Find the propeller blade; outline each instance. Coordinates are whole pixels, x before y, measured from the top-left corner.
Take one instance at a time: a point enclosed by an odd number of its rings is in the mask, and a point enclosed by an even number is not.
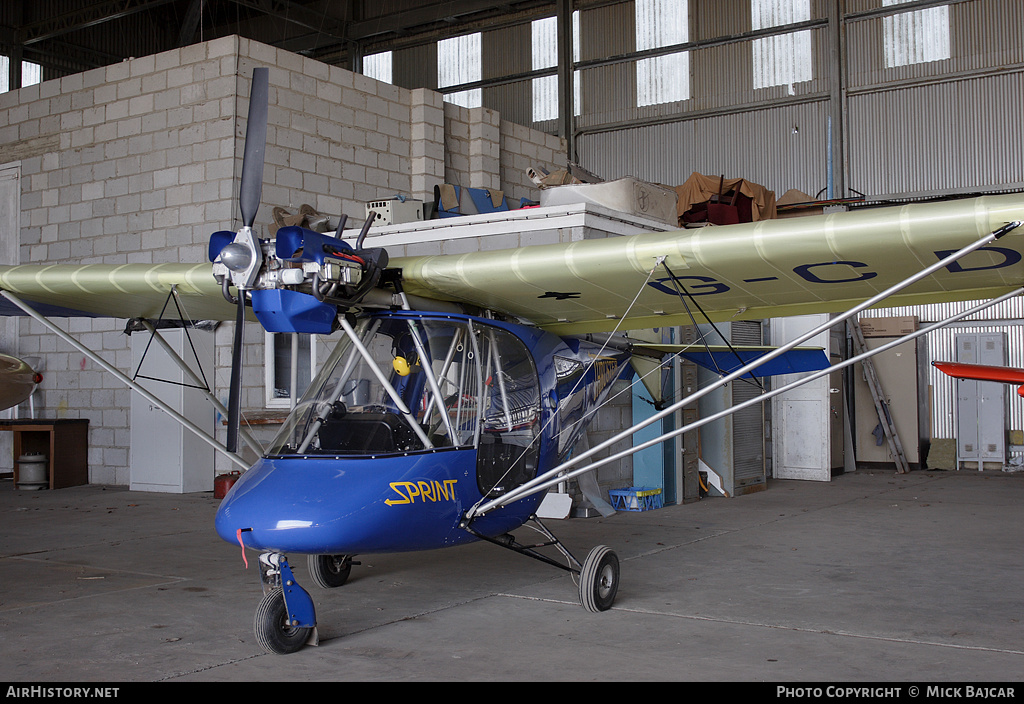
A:
[[[258,66],[253,72],[239,195],[239,202],[243,225],[250,229],[254,223],[261,199],[267,134],[269,91],[268,68]],[[226,449],[233,453],[237,451],[240,420],[242,349],[242,340],[245,310],[245,293],[241,282],[237,282],[237,310],[232,353],[232,364],[230,381]]]
[[[268,116],[268,68],[258,66],[253,72],[244,151],[239,199],[243,225],[252,227],[260,204],[263,178]]]
[[[226,449],[233,453],[237,451],[240,416],[242,345],[242,338],[245,310],[245,296],[244,291],[238,290],[236,324],[234,334],[232,354],[232,363],[230,381]]]

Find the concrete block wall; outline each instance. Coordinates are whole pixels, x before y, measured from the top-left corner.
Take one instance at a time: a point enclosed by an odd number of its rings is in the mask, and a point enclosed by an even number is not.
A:
[[[236,37],[227,37],[66,77],[0,95],[0,164],[18,163],[21,170],[21,225],[19,255],[21,263],[146,263],[206,261],[209,234],[240,225],[237,201],[252,68],[270,66],[270,107],[262,203],[256,224],[266,236],[274,205],[294,211],[306,203],[335,220],[344,211],[355,228],[365,217],[365,202],[401,194],[432,201],[434,187],[455,175],[462,182],[538,198],[538,192],[509,163],[516,151],[548,155],[557,169],[560,140],[538,131],[508,125],[492,110],[467,111],[444,103],[435,91],[403,89],[287,52]],[[37,416],[90,418],[89,472],[93,484],[128,484],[130,390],[36,322],[26,318],[19,322],[19,354],[40,357],[48,374],[38,397]],[[121,321],[83,318],[55,320],[124,372],[131,374],[131,349]],[[264,408],[263,331],[252,324],[245,331],[244,409]],[[210,376],[215,395],[226,401],[233,323],[224,323],[216,330],[216,370]],[[217,472],[233,468],[218,456]],[[267,440],[274,428],[259,432]]]
[[[468,109],[449,103],[444,103],[444,127],[445,143],[444,178],[446,183],[467,187],[500,190],[512,201],[518,202],[523,198],[539,201],[539,190],[526,174],[529,167],[540,166],[552,171],[566,166],[566,146],[563,138],[503,120],[498,112],[485,108]]]
[[[236,155],[237,42],[228,38],[85,72],[0,95],[0,163],[19,162],[22,186],[19,255],[21,263],[158,263],[172,261],[204,261],[208,233],[231,225]],[[89,454],[90,479],[95,483],[128,484],[131,391],[31,318],[20,322],[19,354],[40,359],[45,378],[36,405],[37,415],[52,417],[86,417],[90,419]],[[77,318],[54,321],[125,374],[133,373],[130,343],[122,320]]]
[[[517,202],[524,198],[536,201],[539,197],[539,192],[535,184],[529,179],[527,172],[530,167],[541,167],[551,171],[566,167],[566,143],[564,138],[540,132],[512,122],[502,121],[500,127],[500,178],[502,189],[509,198]]]

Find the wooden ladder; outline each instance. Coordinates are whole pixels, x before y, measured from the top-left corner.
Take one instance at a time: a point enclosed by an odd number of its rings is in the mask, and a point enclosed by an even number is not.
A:
[[[871,358],[867,357],[861,362],[863,374],[871,393],[876,411],[882,428],[899,473],[907,473],[909,468],[903,448],[890,414],[887,402]],[[852,318],[847,321],[854,344],[856,354],[863,354],[867,348],[859,322]]]

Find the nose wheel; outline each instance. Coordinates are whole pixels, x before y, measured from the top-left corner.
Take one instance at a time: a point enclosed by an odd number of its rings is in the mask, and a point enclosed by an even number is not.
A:
[[[254,633],[258,644],[268,652],[276,654],[292,654],[307,644],[317,645],[318,639],[314,604],[309,595],[297,582],[285,556],[278,553],[265,553],[260,556],[261,578],[264,595],[254,615]]]
[[[289,654],[299,651],[310,639],[314,628],[293,625],[298,622],[288,610],[282,589],[274,589],[267,593],[259,604],[254,617],[254,632],[258,644],[267,651],[276,654]]]

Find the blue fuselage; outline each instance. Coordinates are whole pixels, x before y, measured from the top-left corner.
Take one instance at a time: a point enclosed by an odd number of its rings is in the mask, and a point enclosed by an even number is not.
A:
[[[221,539],[257,550],[305,554],[361,554],[437,549],[478,539],[459,525],[469,507],[543,473],[572,450],[565,437],[577,438],[586,416],[627,365],[628,354],[601,355],[601,365],[588,367],[596,350],[534,329],[461,316],[393,313],[378,316],[365,329],[388,332],[389,355],[407,354],[421,375],[434,370],[436,380],[415,384],[416,374],[392,376],[392,395],[377,403],[358,380],[359,356],[337,354],[338,382],[319,375],[324,391],[304,396],[309,409],[346,405],[338,417],[325,415],[315,424],[312,410],[293,424],[292,440],[283,441],[252,466],[233,486],[216,513],[216,528]],[[535,494],[473,520],[474,531],[495,537],[520,526],[534,513],[543,496]],[[404,429],[395,398],[404,397],[407,420],[414,417],[434,446],[424,446],[412,435],[396,444],[391,435]],[[404,325],[423,338],[415,358]],[[370,332],[366,333],[367,348],[375,348]],[[463,385],[450,393],[444,384]],[[442,401],[430,397],[431,387]],[[446,408],[432,417],[431,409]]]
[[[217,512],[216,527],[222,539],[237,543],[240,528],[243,545],[254,549],[305,554],[360,554],[422,550],[451,546],[476,539],[458,526],[462,514],[481,498],[475,482],[476,451],[472,449],[450,449],[399,456],[348,459],[262,458],[233,487]],[[481,519],[475,528],[487,534],[498,535],[521,525],[537,506],[540,496],[533,496]]]

